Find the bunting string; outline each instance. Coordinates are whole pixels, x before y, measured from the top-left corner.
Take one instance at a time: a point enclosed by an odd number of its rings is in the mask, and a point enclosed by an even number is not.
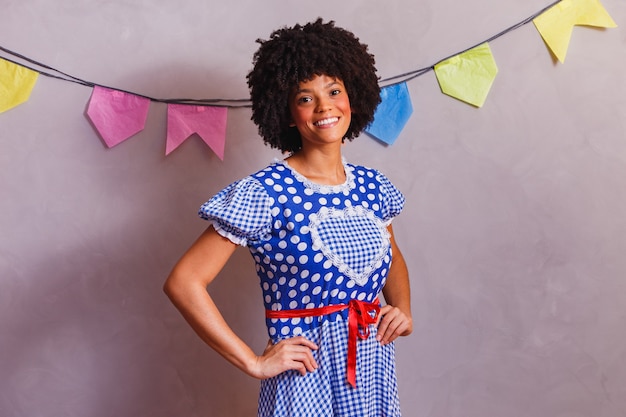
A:
[[[84,80],[66,73],[13,51],[6,48],[0,45],[0,51],[12,56],[28,62],[34,65],[56,73],[56,74],[37,69],[3,56],[1,58],[16,65],[21,66],[45,76],[89,87],[100,87],[118,91],[144,98],[154,102],[170,104],[189,104],[224,107],[250,107],[249,99],[228,99],[216,98],[202,99],[180,98],[170,98],[164,99],[152,97],[138,93],[107,86]],[[236,103],[234,104],[223,104],[225,103]],[[243,104],[235,104],[237,103],[245,103]]]
[[[387,78],[381,80],[380,83],[389,86],[391,85],[409,81],[435,69],[436,65],[448,60],[456,56],[471,50],[483,44],[491,42],[509,33],[510,32],[522,27],[531,22],[546,11],[562,1],[563,0],[557,0],[525,19],[492,36],[487,39],[461,51],[451,55],[438,61],[433,65],[398,75]],[[384,84],[389,81],[393,81],[395,82],[390,84]],[[399,81],[394,81],[395,80],[401,80]]]
[[[92,88],[92,93],[87,111],[88,117],[108,147],[113,147],[144,129],[150,102],[166,103],[168,108],[166,155],[173,151],[190,136],[197,134],[223,160],[227,113],[228,109],[251,107],[250,98],[210,98],[198,99],[188,98],[157,98],[88,81],[64,72],[4,47],[0,47],[0,113],[27,101],[39,75],[74,83]],[[553,56],[563,63],[566,55],[573,27],[578,25],[611,28],[617,26],[599,0],[556,0],[532,15],[477,44],[440,60],[432,65],[379,80],[381,88],[381,102],[376,111],[373,121],[364,132],[390,146],[400,134],[413,112],[407,82],[431,71],[435,72],[442,93],[477,107],[482,107],[498,72],[498,68],[489,46],[491,42],[529,23],[533,22]]]
[[[239,104],[226,104],[225,107],[250,107],[249,99],[240,98],[236,99],[208,98],[209,99],[172,98],[164,99],[152,97],[129,91],[111,87],[84,80],[66,73],[18,53],[10,50],[0,45],[0,50],[10,55],[18,58],[37,66],[54,72],[62,75],[57,75],[36,69],[27,65],[21,64],[15,61],[5,57],[2,58],[17,65],[23,66],[42,75],[53,78],[76,83],[84,86],[91,87],[99,86],[105,88],[113,89],[148,99],[155,102],[177,104],[216,105],[219,103],[241,103]],[[536,13],[479,43],[466,49],[444,58],[429,66],[379,80],[382,88],[404,82],[408,82],[435,69],[436,65],[453,57],[459,55],[485,43],[491,42],[531,22],[537,17],[563,0],[557,0]],[[395,81],[390,84],[389,81]]]

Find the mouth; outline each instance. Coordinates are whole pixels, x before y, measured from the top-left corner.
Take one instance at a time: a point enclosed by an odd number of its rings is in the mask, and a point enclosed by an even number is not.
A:
[[[315,122],[314,125],[314,126],[319,127],[330,125],[339,121],[339,118],[337,117],[330,117]]]

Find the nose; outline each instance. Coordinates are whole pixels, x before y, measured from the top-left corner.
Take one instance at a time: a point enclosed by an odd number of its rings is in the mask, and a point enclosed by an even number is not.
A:
[[[331,109],[332,107],[331,101],[327,98],[326,97],[322,97],[318,99],[316,108],[316,112],[321,113],[325,112]]]

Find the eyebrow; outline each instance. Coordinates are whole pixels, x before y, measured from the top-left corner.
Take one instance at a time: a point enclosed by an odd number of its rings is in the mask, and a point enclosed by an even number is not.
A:
[[[325,89],[327,89],[340,84],[336,81],[332,81],[324,86]],[[296,89],[295,92],[295,94],[306,93],[311,91],[313,90],[307,89]]]

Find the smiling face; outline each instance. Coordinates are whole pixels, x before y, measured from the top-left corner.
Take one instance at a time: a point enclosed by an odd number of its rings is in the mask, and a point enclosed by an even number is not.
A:
[[[290,94],[289,103],[293,126],[297,128],[302,138],[302,147],[336,144],[341,144],[351,122],[351,110],[349,98],[343,82],[337,78],[321,75],[300,83],[298,87]]]

